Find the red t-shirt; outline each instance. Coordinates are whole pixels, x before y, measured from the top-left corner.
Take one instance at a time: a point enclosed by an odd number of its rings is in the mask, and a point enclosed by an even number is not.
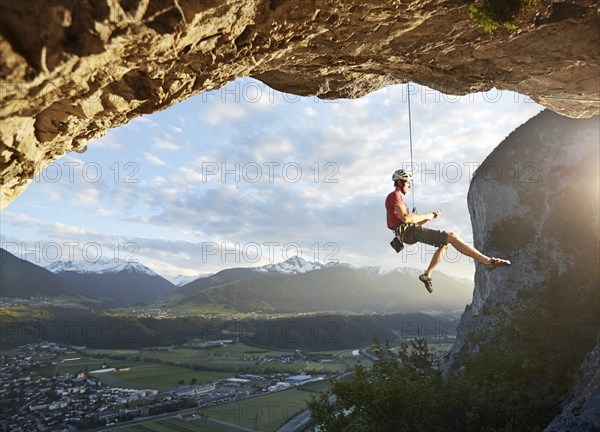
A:
[[[408,214],[408,208],[404,202],[400,191],[394,191],[387,195],[385,202],[387,217],[387,225],[389,229],[393,229],[396,226],[402,222],[400,218],[396,212],[393,206],[397,205],[405,208]]]

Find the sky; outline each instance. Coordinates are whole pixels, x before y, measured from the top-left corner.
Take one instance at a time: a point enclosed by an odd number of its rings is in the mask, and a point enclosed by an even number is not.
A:
[[[69,260],[90,262],[117,259],[142,263],[164,277],[213,273],[226,268],[259,266],[279,262],[296,255],[310,261],[349,263],[358,266],[380,266],[384,271],[400,267],[426,268],[435,249],[428,246],[408,246],[401,255],[388,246],[394,235],[386,227],[384,199],[393,189],[391,177],[395,169],[404,168],[414,173],[414,204],[420,214],[441,209],[441,216],[426,226],[455,232],[472,243],[472,228],[467,206],[468,183],[476,167],[510,132],[544,109],[524,95],[494,90],[460,97],[452,96],[412,83],[387,87],[356,100],[323,100],[278,92],[255,80],[246,77],[229,83],[222,89],[197,95],[160,112],[139,117],[88,143],[87,150],[67,154],[48,165],[1,215],[0,246],[17,256],[40,265]],[[451,249],[438,268],[446,274],[473,279],[474,262]],[[408,100],[410,96],[413,161],[411,166]],[[412,192],[405,198],[409,207],[413,206]]]

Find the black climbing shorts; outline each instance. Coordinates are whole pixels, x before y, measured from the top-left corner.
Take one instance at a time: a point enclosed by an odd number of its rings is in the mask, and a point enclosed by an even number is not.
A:
[[[404,232],[403,241],[408,244],[412,244],[419,242],[431,245],[437,247],[441,247],[448,244],[448,232],[426,228],[420,225],[409,225]]]

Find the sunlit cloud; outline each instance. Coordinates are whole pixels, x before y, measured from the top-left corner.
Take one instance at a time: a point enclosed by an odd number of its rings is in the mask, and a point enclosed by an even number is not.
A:
[[[115,218],[119,216],[119,213],[116,211],[108,210],[103,208],[99,208],[95,213],[97,215],[101,217],[111,218]]]
[[[40,224],[41,221],[33,218],[23,213],[15,213],[8,211],[4,211],[2,215],[2,221],[8,221],[12,224],[23,224],[27,226],[31,224]]]
[[[55,223],[53,226],[57,234],[85,234],[86,232],[85,228],[78,226],[68,225],[61,223]]]
[[[238,121],[246,116],[246,112],[243,107],[238,104],[228,104],[222,103],[218,104],[205,115],[204,120],[209,124],[214,126],[226,122],[231,122]]]
[[[145,159],[152,164],[162,166],[166,165],[166,162],[154,155],[149,153],[144,153]]]
[[[160,138],[156,138],[154,144],[151,146],[154,148],[164,150],[170,150],[172,151],[177,150],[181,147],[175,143],[171,138],[172,137],[166,136],[168,137]]]
[[[74,194],[73,204],[82,207],[91,207],[99,203],[101,194],[100,190],[92,186],[88,186],[86,190],[81,191]]]

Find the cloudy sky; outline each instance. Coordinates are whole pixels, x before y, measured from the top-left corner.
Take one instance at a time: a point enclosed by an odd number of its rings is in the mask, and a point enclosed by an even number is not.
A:
[[[279,93],[252,79],[240,79],[217,91],[197,95],[162,112],[140,117],[92,142],[84,153],[71,152],[48,166],[1,215],[1,246],[20,257],[43,265],[59,260],[122,259],[141,262],[165,277],[216,272],[224,268],[256,266],[277,262],[298,254],[308,261],[337,261],[390,269],[402,266],[426,268],[434,248],[410,247],[400,256],[388,246],[392,236],[385,223],[384,198],[393,188],[390,174],[399,167],[410,168],[409,126],[407,96],[410,92],[415,180],[414,199],[419,213],[442,209],[442,216],[427,226],[455,231],[467,241],[473,240],[466,199],[470,177],[476,167],[509,133],[543,109],[528,98],[514,93],[495,91],[461,97],[448,96],[415,84],[391,86],[357,100],[326,101]],[[457,276],[473,278],[474,264],[451,250],[439,270]],[[406,200],[412,207],[412,194]]]

